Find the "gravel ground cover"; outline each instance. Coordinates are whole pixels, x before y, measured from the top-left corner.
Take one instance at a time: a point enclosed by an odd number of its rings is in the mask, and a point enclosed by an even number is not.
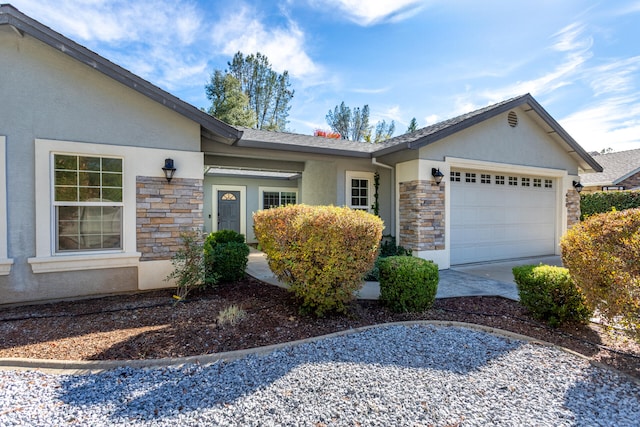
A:
[[[612,371],[594,366],[582,358],[555,348],[519,341],[465,328],[417,325],[413,326],[386,326],[282,349],[263,355],[251,355],[234,361],[220,361],[208,366],[188,365],[179,367],[144,369],[121,368],[93,375],[55,375],[36,372],[0,371],[0,426],[29,425],[38,426],[61,425],[134,425],[167,426],[223,425],[378,426],[400,425],[443,426],[527,425],[546,426],[597,425],[640,426],[640,386],[628,378]]]

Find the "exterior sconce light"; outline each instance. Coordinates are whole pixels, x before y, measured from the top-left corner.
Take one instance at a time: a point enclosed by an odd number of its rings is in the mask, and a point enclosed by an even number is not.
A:
[[[578,193],[580,193],[584,187],[579,181],[573,181],[573,186]]]
[[[433,168],[432,169],[432,175],[437,185],[438,183],[438,186],[441,182],[444,176],[444,175],[439,169]]]
[[[584,185],[580,184],[580,181],[573,181],[573,188],[575,188],[578,193],[580,193],[584,187]]]
[[[167,180],[167,182],[171,182],[172,179],[176,170],[174,166],[174,160],[170,158],[166,158],[165,161],[164,167],[162,169]]]

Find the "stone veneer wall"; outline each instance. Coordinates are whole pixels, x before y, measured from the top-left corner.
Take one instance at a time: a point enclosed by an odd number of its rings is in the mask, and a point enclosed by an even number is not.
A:
[[[574,189],[572,188],[567,191],[566,197],[566,201],[565,205],[567,209],[567,227],[570,228],[574,225],[580,222],[581,209],[580,208],[580,194]]]
[[[408,182],[400,182],[399,187],[399,215],[400,227],[399,244],[414,251],[437,250],[445,250],[445,193],[444,184],[439,185],[432,181],[415,180]]]
[[[618,184],[616,185],[621,185],[625,187],[625,189],[629,190],[631,189],[640,187],[640,173],[636,173]]]
[[[204,225],[203,212],[203,180],[174,178],[169,184],[165,178],[137,176],[136,181],[137,215],[136,227],[137,239],[137,250],[142,254],[141,261],[160,260],[170,259],[181,246],[182,242],[180,236],[182,232],[189,231],[196,229],[202,230]]]

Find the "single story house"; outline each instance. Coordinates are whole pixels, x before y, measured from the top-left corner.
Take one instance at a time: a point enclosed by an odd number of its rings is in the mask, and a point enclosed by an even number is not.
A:
[[[608,153],[604,154],[592,153],[597,161],[603,168],[602,172],[581,174],[581,181],[584,193],[590,193],[598,191],[609,191],[640,190],[640,149],[634,149],[625,151]]]
[[[9,5],[0,6],[0,272],[0,305],[150,289],[169,286],[164,279],[172,269],[171,257],[180,246],[182,231],[198,228],[206,231],[237,229],[253,242],[252,211],[290,203],[345,205],[369,211],[377,197],[387,233],[421,257],[434,260],[442,269],[457,264],[559,253],[559,237],[579,218],[579,197],[573,186],[582,172],[603,171],[596,161],[578,145],[530,94],[524,95],[376,144],[363,143],[235,127],[227,125],[34,20]]]

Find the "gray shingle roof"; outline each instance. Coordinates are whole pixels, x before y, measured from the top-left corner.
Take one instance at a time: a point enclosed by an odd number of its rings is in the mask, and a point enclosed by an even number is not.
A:
[[[586,186],[598,186],[615,185],[627,178],[631,175],[640,171],[640,149],[634,149],[625,151],[603,154],[595,156],[596,161],[603,167],[603,171],[599,173],[595,173],[585,174],[581,176],[581,183]]]
[[[567,148],[567,152],[577,160],[583,169],[600,171],[601,167],[546,111],[530,94],[525,94],[428,126],[411,133],[398,136],[379,144],[332,139],[291,133],[267,131],[245,128],[238,128],[244,133],[236,145],[246,147],[287,150],[291,151],[339,155],[370,158],[376,157],[406,149],[417,149],[451,135],[504,112],[525,104],[537,113],[550,129],[559,136]]]

